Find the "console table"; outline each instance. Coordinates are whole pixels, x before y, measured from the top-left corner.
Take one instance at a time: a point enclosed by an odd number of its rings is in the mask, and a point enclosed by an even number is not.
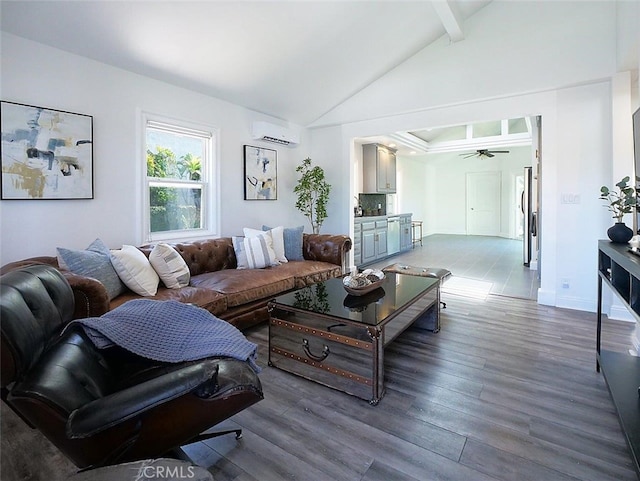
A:
[[[640,257],[629,252],[628,244],[616,244],[601,239],[598,244],[598,291],[596,347],[597,353],[596,370],[602,371],[616,409],[620,423],[632,456],[636,472],[640,478],[640,357],[601,349],[602,311],[602,288],[603,282],[610,287],[637,321],[640,321]]]

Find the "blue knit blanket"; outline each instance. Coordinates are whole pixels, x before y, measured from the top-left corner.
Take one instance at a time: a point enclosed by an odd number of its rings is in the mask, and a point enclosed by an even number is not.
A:
[[[143,357],[159,361],[174,363],[219,356],[228,357],[248,362],[256,372],[261,372],[256,363],[257,355],[257,345],[249,341],[236,327],[201,308],[176,301],[161,301],[145,299],[129,301],[99,317],[80,319],[71,322],[64,330],[79,323],[97,348],[102,349],[116,345]]]

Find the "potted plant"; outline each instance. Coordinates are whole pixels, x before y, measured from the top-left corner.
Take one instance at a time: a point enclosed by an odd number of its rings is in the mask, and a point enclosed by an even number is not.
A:
[[[612,227],[608,229],[607,233],[612,242],[617,243],[627,243],[633,236],[633,231],[623,223],[623,216],[628,213],[632,213],[637,202],[635,190],[629,183],[630,177],[626,175],[622,180],[615,184],[616,190],[611,190],[606,186],[602,186],[600,192],[600,199],[607,202],[606,208],[613,213],[613,217],[617,221]]]
[[[326,182],[324,170],[318,166],[311,167],[311,158],[305,158],[295,171],[302,174],[293,192],[297,194],[296,207],[309,219],[314,234],[319,233],[321,225],[327,217],[327,213],[326,209],[331,189],[331,185]]]

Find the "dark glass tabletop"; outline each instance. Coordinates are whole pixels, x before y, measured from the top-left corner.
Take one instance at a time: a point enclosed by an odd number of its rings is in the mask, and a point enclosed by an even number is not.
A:
[[[402,310],[415,299],[437,285],[439,279],[401,274],[387,273],[381,287],[362,296],[354,296],[347,293],[342,284],[342,278],[335,278],[276,297],[274,301],[276,305],[284,306],[352,321],[360,322],[369,325],[377,325],[387,319],[395,313]]]

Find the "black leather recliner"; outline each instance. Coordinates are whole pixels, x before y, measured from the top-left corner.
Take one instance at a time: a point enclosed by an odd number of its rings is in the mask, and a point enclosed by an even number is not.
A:
[[[57,269],[49,266],[36,265],[9,272],[0,278],[1,369],[0,374],[2,399],[29,425],[39,430],[81,469],[136,460],[161,457],[185,444],[233,431],[240,438],[240,430],[200,434],[224,420],[261,400],[263,396],[259,378],[247,362],[226,358],[212,358],[175,364],[161,363],[142,358],[116,347],[98,351],[80,327],[60,333],[71,319],[74,308],[74,297],[68,282]]]

